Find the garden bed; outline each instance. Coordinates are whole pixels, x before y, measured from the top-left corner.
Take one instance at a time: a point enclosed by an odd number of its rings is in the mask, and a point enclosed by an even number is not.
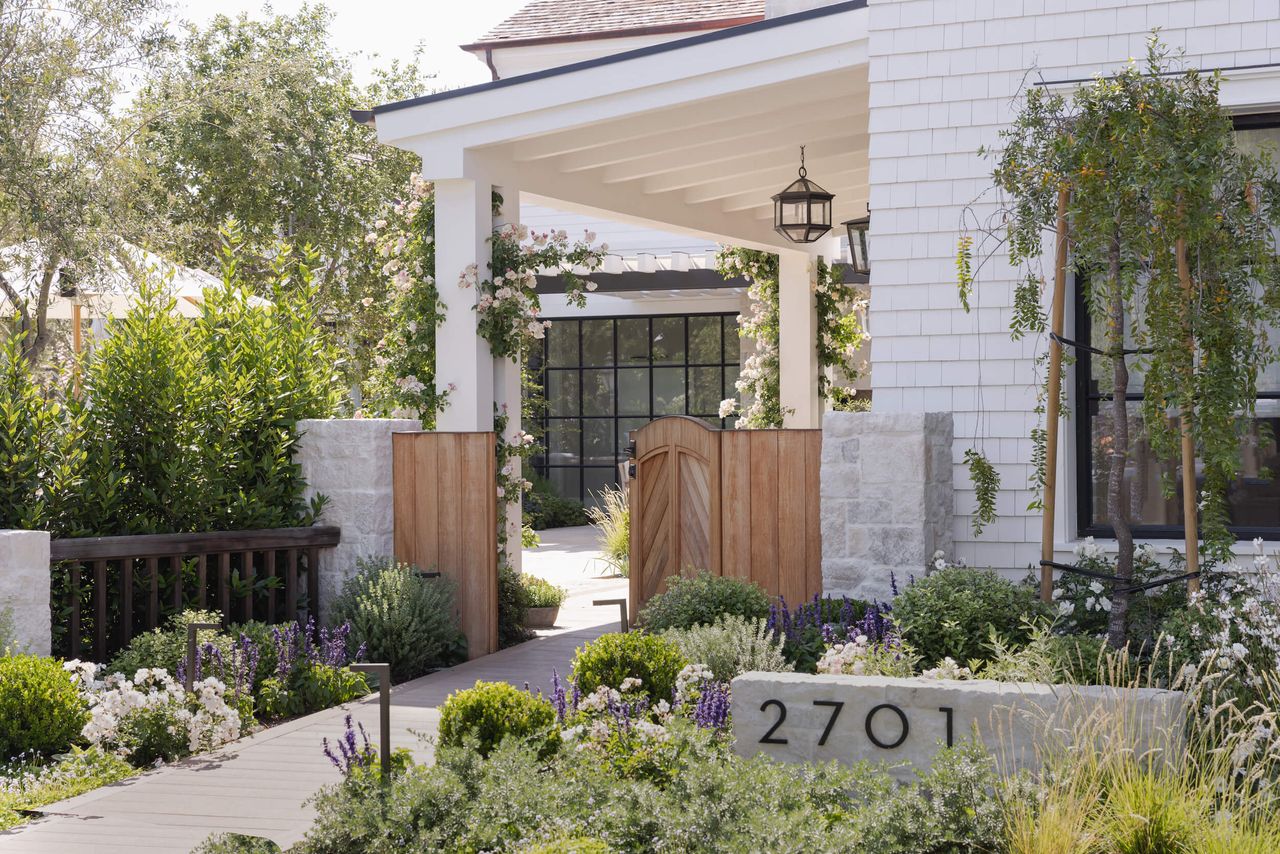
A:
[[[549,697],[508,685],[482,683],[451,696],[442,709],[434,766],[399,762],[389,781],[380,777],[373,748],[352,735],[339,762],[345,780],[317,796],[318,824],[295,852],[355,852],[391,850],[566,852],[733,851],[842,851],[907,852],[1182,851],[1280,851],[1280,824],[1272,781],[1280,778],[1276,719],[1280,690],[1275,677],[1277,608],[1258,588],[1276,577],[1275,565],[1261,556],[1252,573],[1223,566],[1205,576],[1206,594],[1189,600],[1167,592],[1144,602],[1136,631],[1157,624],[1159,642],[1108,651],[1096,637],[1106,606],[1087,584],[1062,587],[1053,606],[1041,603],[1032,588],[943,562],[886,604],[821,598],[793,609],[736,578],[679,579],[642,614],[643,630],[605,635],[579,650],[570,674],[556,675]],[[1122,750],[1129,715],[1106,708],[1029,745],[1038,760],[1019,772],[1002,766],[1000,737],[984,744],[956,731],[949,747],[940,729],[933,745],[915,746],[925,760],[906,767],[863,761],[781,763],[733,740],[732,680],[744,673],[761,682],[798,670],[835,688],[845,681],[958,690],[978,676],[993,685],[1033,681],[1044,691],[1109,693],[1134,687],[1186,691],[1186,726],[1167,723],[1177,749]],[[242,850],[213,840],[208,851]]]

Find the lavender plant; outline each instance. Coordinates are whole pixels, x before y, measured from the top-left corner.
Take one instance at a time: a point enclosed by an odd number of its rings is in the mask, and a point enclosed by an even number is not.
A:
[[[376,758],[376,754],[362,722],[353,727],[353,719],[351,714],[346,714],[344,721],[345,731],[332,748],[327,737],[322,739],[323,753],[344,777],[351,777],[355,772],[370,767]],[[360,738],[358,743],[357,732]]]

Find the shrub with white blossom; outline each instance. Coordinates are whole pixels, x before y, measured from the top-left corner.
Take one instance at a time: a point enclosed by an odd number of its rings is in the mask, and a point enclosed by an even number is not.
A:
[[[596,284],[584,278],[602,265],[607,245],[593,246],[595,234],[587,230],[582,241],[571,241],[566,231],[536,232],[521,224],[506,224],[494,230],[490,240],[491,258],[487,275],[473,264],[463,271],[458,282],[460,288],[478,288],[477,312],[479,333],[489,344],[494,358],[513,358],[524,352],[529,344],[543,338],[550,323],[540,317],[541,306],[537,290],[538,273],[557,276],[563,281],[570,304],[580,308],[585,305],[585,292],[595,290]]]
[[[858,635],[845,641],[833,643],[826,650],[817,663],[817,673],[822,674],[835,674],[869,676],[912,677],[921,658],[899,638],[891,634],[878,641],[870,641],[866,635]]]
[[[1217,702],[1229,697],[1241,710],[1256,701],[1280,671],[1280,566],[1276,556],[1266,555],[1263,540],[1254,540],[1255,553],[1251,565],[1244,567],[1232,564],[1203,573],[1201,591],[1190,596],[1185,608],[1171,614],[1162,627],[1161,643],[1186,683],[1206,683]]]
[[[241,732],[240,714],[225,702],[226,687],[216,679],[207,678],[195,683],[190,694],[163,669],[139,669],[131,680],[121,673],[114,673],[98,681],[98,664],[72,660],[64,665],[89,704],[90,717],[82,732],[83,737],[93,745],[112,752],[139,766],[175,760],[189,754],[211,750],[239,737]]]

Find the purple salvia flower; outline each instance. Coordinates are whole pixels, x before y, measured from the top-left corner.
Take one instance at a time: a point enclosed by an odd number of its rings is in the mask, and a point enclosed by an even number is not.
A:
[[[892,570],[890,570],[890,578],[891,592],[895,598],[899,595],[899,591],[896,580],[896,576]]]
[[[556,711],[559,722],[562,723],[565,721],[567,709],[566,693],[558,675],[558,671],[553,668],[552,692],[551,701]]]

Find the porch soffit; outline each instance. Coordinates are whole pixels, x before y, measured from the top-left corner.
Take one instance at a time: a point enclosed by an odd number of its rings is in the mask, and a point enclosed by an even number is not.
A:
[[[803,144],[810,176],[835,195],[835,222],[862,214],[867,196],[867,57],[865,1],[851,2],[684,40],[596,61],[378,108],[374,112],[380,140],[422,155],[425,176],[435,180],[469,177],[519,189],[532,200],[565,209],[759,247],[798,249],[772,232],[771,195],[793,180]]]

